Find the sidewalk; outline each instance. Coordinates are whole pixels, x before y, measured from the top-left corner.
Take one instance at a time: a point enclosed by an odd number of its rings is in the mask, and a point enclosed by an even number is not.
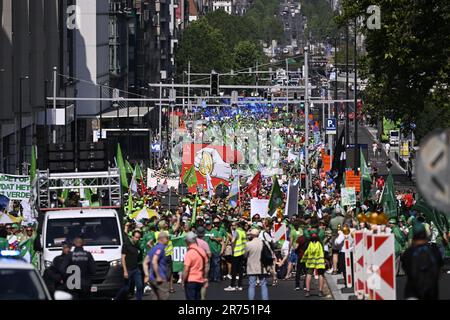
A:
[[[325,279],[332,296],[334,300],[350,300],[350,297],[354,295],[354,293],[342,293],[342,289],[346,287],[345,284],[338,284],[338,280],[343,279],[343,275],[342,274],[334,275],[327,273],[325,273]]]

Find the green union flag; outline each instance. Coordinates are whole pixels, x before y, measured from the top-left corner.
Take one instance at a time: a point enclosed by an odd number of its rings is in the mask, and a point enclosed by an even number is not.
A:
[[[197,179],[195,169],[193,164],[185,173],[182,178],[182,181],[189,187],[193,186],[191,185],[197,184]]]
[[[369,198],[371,190],[372,181],[371,180],[369,169],[366,163],[362,150],[360,148],[360,158],[361,178],[361,191],[360,193],[362,197],[363,201]]]
[[[389,173],[389,175],[385,184],[381,198],[381,204],[383,205],[383,209],[385,213],[389,218],[393,217],[397,217],[397,206],[398,208],[397,201],[395,195],[393,178],[391,173]]]
[[[277,208],[281,206],[283,199],[283,194],[281,190],[280,186],[278,182],[277,176],[273,176],[273,184],[271,192],[271,194],[269,202],[269,215],[273,215]]]

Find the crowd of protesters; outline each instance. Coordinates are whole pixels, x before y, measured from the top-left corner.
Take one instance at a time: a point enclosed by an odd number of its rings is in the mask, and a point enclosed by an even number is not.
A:
[[[274,110],[270,113],[262,112],[257,117],[248,110],[242,110],[238,117],[210,120],[214,124],[227,123],[233,125],[283,129],[279,131],[281,139],[277,143],[281,150],[279,161],[281,172],[277,177],[263,175],[258,184],[257,198],[270,199],[275,179],[279,178],[284,200],[269,217],[251,214],[248,179],[243,179],[240,187],[238,205],[232,205],[226,195],[179,193],[174,189],[170,190],[180,198],[176,209],[164,205],[156,188],[143,191],[139,185],[141,196],[133,198],[134,211],[146,207],[156,213],[151,217],[137,221],[129,215],[125,218],[123,233],[127,236],[122,249],[124,285],[114,299],[122,299],[135,292],[136,299],[142,299],[144,293],[149,292],[153,299],[168,299],[175,291],[175,283],[182,285],[187,299],[195,300],[208,299],[208,288],[211,283],[221,283],[225,292],[238,292],[244,290],[244,279],[248,278],[248,299],[256,299],[255,287],[261,286],[261,299],[269,299],[268,286],[277,286],[278,282],[293,279],[292,294],[326,296],[324,273],[337,274],[344,272],[344,239],[354,231],[364,229],[377,230],[374,226],[380,223],[372,219],[373,211],[382,215],[383,207],[380,201],[386,179],[378,176],[376,167],[372,166],[371,196],[364,200],[358,193],[355,205],[341,205],[341,182],[337,171],[325,171],[321,150],[328,147],[315,137],[310,142],[310,160],[307,169],[300,155],[305,146],[305,140],[301,130],[303,121],[300,113],[297,120],[282,110]],[[434,267],[439,268],[448,248],[448,222],[440,230],[436,222],[414,208],[416,197],[413,190],[396,192],[397,214],[383,224],[383,231],[394,233],[397,270],[414,280],[407,286],[408,296],[420,298],[436,298],[436,286],[419,280],[414,262],[419,247],[425,261],[429,255]],[[184,237],[187,251],[184,255],[183,272],[173,272],[173,239]],[[286,192],[289,182],[300,180],[301,185],[296,212],[286,210]],[[21,234],[25,239],[32,236],[33,230],[18,231],[15,225],[0,226],[0,246],[8,241],[11,236]],[[191,128],[191,138],[195,140],[209,129],[208,124],[197,128]],[[71,192],[65,201],[67,206],[75,206],[79,199],[77,192]],[[275,224],[285,224],[286,232],[283,238],[275,238]],[[298,153],[299,160],[289,159],[289,153]],[[309,187],[305,189],[305,174],[308,174]],[[311,283],[318,280],[318,291]],[[423,285],[425,289],[421,290],[417,283]]]

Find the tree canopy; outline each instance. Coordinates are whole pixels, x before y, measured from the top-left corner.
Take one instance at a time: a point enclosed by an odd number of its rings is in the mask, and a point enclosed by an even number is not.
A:
[[[413,122],[419,127],[416,133],[419,138],[432,129],[438,127],[448,127],[450,123],[449,93],[450,45],[450,2],[446,0],[343,0],[343,12],[337,21],[342,24],[348,21],[353,21],[355,16],[369,16],[366,12],[368,6],[374,4],[380,6],[381,16],[381,29],[375,30],[370,30],[364,27],[359,29],[367,37],[365,42],[367,53],[363,65],[369,81],[369,85],[366,89],[366,107],[371,115],[379,118],[383,116],[395,121],[400,120],[404,130],[408,130]]]
[[[281,40],[283,36],[283,27],[277,15],[279,3],[277,0],[255,0],[244,16],[231,15],[222,10],[211,12],[190,24],[184,31],[175,54],[175,62],[179,77],[183,71],[187,70],[189,61],[191,61],[191,72],[209,73],[213,69],[218,72],[228,72],[232,69],[237,70],[252,67],[257,63],[262,64],[268,60],[263,51],[261,41],[270,45],[272,40]],[[244,81],[254,81],[255,77],[240,77]],[[238,81],[236,76],[233,81]]]

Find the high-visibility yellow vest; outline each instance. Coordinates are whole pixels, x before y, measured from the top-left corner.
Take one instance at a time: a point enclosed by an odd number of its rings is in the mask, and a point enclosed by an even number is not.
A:
[[[238,237],[234,248],[233,255],[234,257],[238,257],[244,254],[245,250],[245,245],[247,240],[246,237],[246,233],[241,229],[239,228],[235,231],[238,233]]]
[[[165,256],[171,256],[173,253],[173,245],[171,239],[170,241],[170,236],[168,231],[163,231],[165,232],[169,235],[169,239],[167,244],[165,248]],[[155,239],[157,240],[160,233],[160,231],[156,231],[155,234]]]

